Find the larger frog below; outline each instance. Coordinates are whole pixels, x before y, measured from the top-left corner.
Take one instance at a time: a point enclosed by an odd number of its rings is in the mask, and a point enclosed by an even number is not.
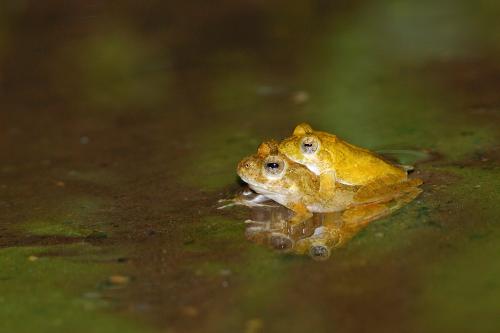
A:
[[[360,196],[370,196],[373,191],[377,192],[381,189],[393,185],[407,182],[407,172],[403,169],[388,162],[368,150],[350,144],[332,134],[313,130],[310,125],[304,123],[297,126],[294,131],[292,136],[282,141],[279,147],[279,151],[290,159],[306,166],[313,172],[320,177],[320,192],[331,192],[338,183],[346,185],[361,186]]]

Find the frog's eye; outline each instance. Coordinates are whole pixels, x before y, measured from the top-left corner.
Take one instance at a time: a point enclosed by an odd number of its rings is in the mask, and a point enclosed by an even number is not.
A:
[[[284,172],[285,168],[285,161],[278,157],[274,156],[270,156],[265,160],[264,165],[264,171],[267,176],[274,178],[278,178],[282,176]]]
[[[309,155],[313,154],[317,152],[319,146],[318,139],[314,137],[310,136],[307,136],[302,139],[301,144],[301,149],[304,154],[309,154]]]

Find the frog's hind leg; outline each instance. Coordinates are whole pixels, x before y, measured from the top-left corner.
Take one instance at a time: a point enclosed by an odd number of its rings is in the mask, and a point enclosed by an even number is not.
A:
[[[387,204],[390,206],[391,212],[393,212],[399,209],[412,201],[422,193],[422,189],[418,187],[414,186],[415,187],[409,187],[405,189],[405,193],[401,196],[397,197],[392,201]],[[418,179],[413,179],[416,180]]]
[[[342,219],[346,225],[355,225],[357,226],[367,224],[372,221],[383,217],[388,215],[392,212],[389,207],[386,203],[373,203],[353,207],[344,211],[342,215]]]
[[[405,180],[406,181],[396,181],[394,178],[386,177],[370,183],[359,188],[359,189],[354,197],[354,201],[358,203],[378,203],[387,202],[399,197],[406,195],[406,193],[413,192],[415,188],[422,184],[422,180],[417,178]]]
[[[350,224],[357,225],[361,224],[363,225],[391,214],[415,199],[422,191],[419,187],[414,186],[405,188],[403,194],[387,202],[379,203],[370,203],[353,207],[350,208],[343,212],[342,217],[343,220],[346,225]]]

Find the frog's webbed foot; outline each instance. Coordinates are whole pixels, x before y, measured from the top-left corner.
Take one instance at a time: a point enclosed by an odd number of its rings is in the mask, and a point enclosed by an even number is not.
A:
[[[273,204],[271,200],[265,196],[260,194],[256,194],[256,195],[251,192],[245,192],[232,199],[221,199],[217,202],[224,204],[216,209],[224,209],[229,207],[241,205],[241,206],[254,207],[275,207],[277,204]]]

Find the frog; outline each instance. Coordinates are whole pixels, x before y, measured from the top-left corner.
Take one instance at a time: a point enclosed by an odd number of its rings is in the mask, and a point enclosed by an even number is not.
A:
[[[292,211],[293,215],[289,222],[292,224],[306,221],[315,213],[340,212],[358,206],[361,214],[368,206],[386,202],[406,193],[417,191],[418,182],[408,182],[406,187],[397,188],[397,191],[377,191],[365,192],[371,195],[358,196],[359,187],[337,183],[331,191],[321,190],[321,179],[305,165],[295,162],[280,152],[278,142],[271,140],[262,143],[258,148],[256,153],[241,160],[237,167],[237,174],[253,191],[286,207]],[[357,210],[352,210],[351,214]]]
[[[238,163],[237,174],[252,190],[290,209],[294,214],[292,220],[297,222],[306,220],[311,217],[313,212],[336,211],[344,210],[351,203],[354,192],[345,191],[325,192],[319,192],[319,178],[305,166],[294,162],[279,152],[278,147],[278,141],[270,140],[262,143],[258,148],[256,154],[244,158]]]
[[[309,124],[301,123],[295,127],[292,136],[285,139],[279,144],[279,152],[291,160],[304,165],[320,178],[320,192],[332,192],[338,184],[360,187],[358,193],[358,198],[369,197],[376,193],[380,193],[392,187],[391,192],[397,184],[407,188],[408,175],[407,169],[390,163],[375,153],[347,142],[335,135],[325,132],[313,130]]]

